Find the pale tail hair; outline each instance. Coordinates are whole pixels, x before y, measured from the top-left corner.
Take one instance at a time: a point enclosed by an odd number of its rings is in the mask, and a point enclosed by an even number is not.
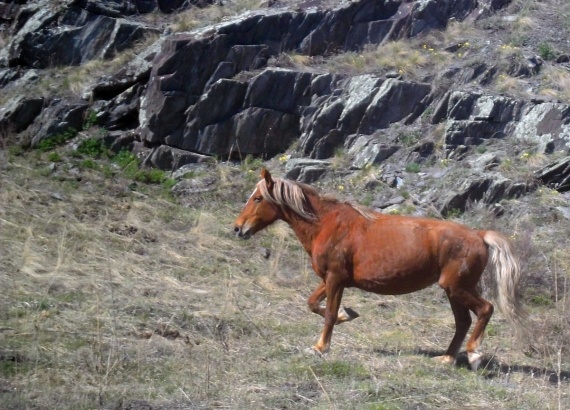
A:
[[[521,271],[519,263],[513,254],[509,241],[501,235],[493,231],[485,231],[483,238],[484,242],[488,245],[490,252],[490,266],[494,272],[491,283],[492,290],[496,305],[506,318],[510,322],[515,326],[517,332],[525,330],[525,320],[527,313],[524,309],[520,300],[519,289],[518,289],[521,276]]]

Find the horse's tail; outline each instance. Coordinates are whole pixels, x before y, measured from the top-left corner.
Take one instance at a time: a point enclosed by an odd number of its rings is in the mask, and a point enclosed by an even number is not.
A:
[[[517,331],[523,331],[525,327],[527,314],[521,303],[518,287],[521,275],[521,272],[519,263],[513,254],[509,241],[501,235],[493,231],[484,231],[482,236],[490,251],[490,259],[494,274],[492,275],[491,286],[495,301],[499,309],[509,322],[513,324]]]

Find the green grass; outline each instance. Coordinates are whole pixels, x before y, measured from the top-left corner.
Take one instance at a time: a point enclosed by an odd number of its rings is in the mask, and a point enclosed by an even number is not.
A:
[[[453,334],[453,316],[442,291],[435,287],[406,296],[379,296],[347,288],[342,303],[359,311],[361,318],[335,328],[330,352],[322,359],[305,351],[317,341],[324,319],[307,311],[306,299],[317,284],[308,258],[290,230],[279,223],[249,241],[238,241],[231,233],[232,223],[241,206],[243,193],[250,191],[242,169],[218,164],[208,172],[231,181],[190,208],[161,198],[162,184],[136,182],[145,186],[144,195],[124,189],[133,181],[124,169],[133,166],[133,173],[139,172],[137,157],[123,151],[111,159],[82,158],[97,164],[98,170],[87,169],[64,202],[54,200],[49,194],[62,191],[70,182],[52,176],[29,178],[34,169],[19,167],[30,159],[16,156],[13,169],[1,170],[7,188],[0,192],[0,245],[8,257],[0,260],[0,282],[4,299],[0,303],[1,327],[12,330],[0,332],[2,351],[20,355],[21,362],[0,361],[0,383],[10,389],[0,396],[0,407],[97,408],[140,400],[168,408],[179,402],[204,407],[250,408],[253,403],[260,408],[370,409],[381,408],[453,408],[464,406],[514,409],[568,404],[564,383],[560,389],[543,377],[513,370],[508,373],[497,364],[479,372],[435,364],[423,351],[442,353]],[[498,314],[492,318],[483,351],[499,363],[555,371],[555,355],[544,352],[531,358],[515,344],[511,333]],[[542,315],[536,326],[549,325],[542,334],[554,347],[566,329],[556,316],[562,306],[533,306]],[[258,250],[259,246],[271,247],[273,255],[267,261]],[[117,172],[109,179],[99,170],[106,165]],[[559,254],[556,264],[562,267],[566,256]],[[163,179],[158,172],[153,181]]]
[[[99,158],[107,154],[107,150],[102,139],[94,138],[87,138],[89,139],[82,140],[79,144],[77,148],[77,152],[84,155],[88,156],[92,158]]]
[[[413,163],[410,163],[406,164],[405,169],[406,172],[411,173],[418,173],[421,169],[421,168],[420,164],[412,162]]]
[[[546,42],[541,42],[538,46],[538,52],[541,58],[547,61],[552,60],[554,60],[557,56],[557,54],[550,44]]]
[[[86,138],[77,149],[58,148],[72,138],[71,134],[49,139],[33,152],[9,146],[10,166],[0,169],[0,250],[0,354],[19,360],[0,359],[0,408],[54,408],[63,409],[130,408],[146,403],[154,408],[307,409],[555,409],[570,408],[569,381],[551,382],[551,376],[569,372],[569,342],[568,229],[555,207],[564,206],[563,195],[547,189],[503,204],[506,216],[498,218],[480,204],[463,213],[446,215],[478,229],[497,229],[511,237],[524,269],[525,302],[531,311],[529,336],[522,342],[516,340],[499,312],[492,317],[481,349],[489,363],[477,372],[468,371],[464,363],[443,367],[429,357],[444,352],[453,334],[453,315],[443,292],[437,286],[406,296],[379,296],[347,288],[342,304],[355,308],[362,317],[335,328],[330,352],[321,359],[306,350],[317,342],[324,319],[307,311],[306,299],[317,285],[309,258],[289,229],[278,223],[248,241],[239,241],[232,235],[233,221],[265,162],[249,156],[237,168],[220,162],[204,171],[221,181],[216,191],[173,199],[164,195],[176,182],[162,171],[142,168],[140,159],[128,151],[108,155],[97,132],[95,113],[89,112],[84,123]],[[350,73],[395,71],[405,79],[426,77],[426,70],[442,71],[446,62],[457,62],[483,45],[467,22],[451,24],[445,32],[429,34],[410,46],[397,42],[324,60],[291,55],[295,66],[319,64]],[[352,159],[340,148],[333,159],[334,180],[320,185],[340,198],[372,203],[381,195],[400,194],[406,199],[420,198],[420,205],[403,204],[396,213],[429,212],[421,202],[430,189],[434,195],[455,189],[455,182],[429,180],[432,163],[421,164],[427,175],[424,189],[407,183],[403,192],[381,184],[382,192],[363,192],[363,180],[370,172],[381,181],[383,169],[362,171],[354,184],[342,177]],[[218,8],[185,14],[176,29],[183,30],[221,19],[228,12]],[[67,87],[81,89],[102,68],[87,64],[68,72]],[[565,91],[565,77],[544,70],[544,91],[562,97]],[[505,159],[498,171],[516,173],[534,157]],[[419,132],[401,134],[400,143],[409,148],[419,141]],[[527,31],[515,30],[516,44],[522,46],[530,40]],[[502,58],[521,57],[522,50],[507,46]],[[462,41],[462,47],[455,53],[443,52],[443,47]],[[445,167],[453,177],[469,175],[454,171],[459,159]],[[270,248],[272,256],[265,260],[258,248]],[[205,177],[202,170],[184,176],[189,179]],[[419,173],[420,164],[410,164],[405,171]],[[285,160],[268,164],[283,171]],[[479,155],[494,146],[475,148]],[[547,42],[542,52],[555,52]]]
[[[37,149],[42,152],[50,151],[54,149],[58,146],[63,144],[77,135],[77,130],[72,128],[68,128],[67,130],[61,133],[50,136],[39,141],[37,145]]]

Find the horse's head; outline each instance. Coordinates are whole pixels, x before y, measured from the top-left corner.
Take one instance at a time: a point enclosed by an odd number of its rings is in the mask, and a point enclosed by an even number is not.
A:
[[[271,224],[281,217],[281,212],[279,207],[271,200],[271,196],[275,183],[269,171],[263,168],[261,172],[262,180],[256,186],[255,190],[248,200],[244,208],[236,220],[234,230],[237,236],[245,239],[249,239],[251,235],[263,229]]]

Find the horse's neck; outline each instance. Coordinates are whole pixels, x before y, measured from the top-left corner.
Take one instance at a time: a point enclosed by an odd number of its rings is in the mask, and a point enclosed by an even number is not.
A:
[[[313,242],[321,230],[322,228],[321,221],[325,214],[331,210],[318,198],[309,196],[308,199],[316,218],[315,220],[307,220],[292,211],[286,212],[284,220],[290,225],[301,243],[310,256],[312,253]]]

